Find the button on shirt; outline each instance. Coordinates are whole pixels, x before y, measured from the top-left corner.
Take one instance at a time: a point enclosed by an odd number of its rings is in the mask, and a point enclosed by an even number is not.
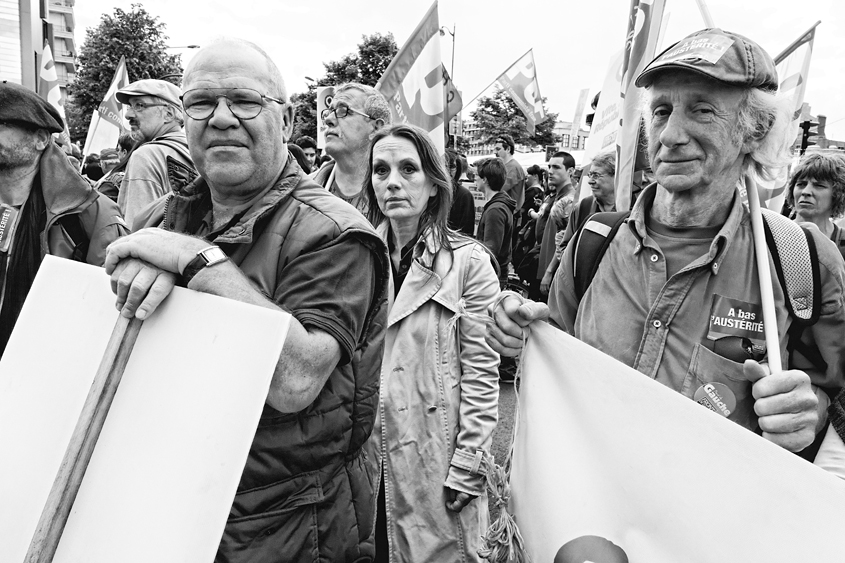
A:
[[[707,337],[712,300],[716,294],[754,304],[761,303],[749,213],[736,194],[729,216],[712,241],[706,253],[668,276],[665,255],[646,227],[646,219],[655,196],[656,184],[644,190],[625,225],[620,228],[605,254],[590,286],[579,304],[575,297],[572,272],[574,244],[568,246],[550,292],[549,303],[552,321],[581,340],[691,398],[698,386],[711,381],[720,381],[730,385],[740,403],[753,407],[750,386],[742,376],[742,365],[717,355]],[[816,344],[829,366],[826,373],[813,373],[808,363],[794,357],[791,366],[809,373],[814,384],[835,388],[842,384],[844,350],[845,310],[843,303],[845,268],[834,246],[819,242],[825,238],[817,229],[814,233],[821,266],[822,314],[818,322],[804,334],[804,339]],[[774,276],[773,286],[782,358],[787,362],[786,342],[790,319],[785,308],[781,285]],[[747,419],[737,421],[750,428],[756,427],[756,418],[749,412]],[[775,271],[770,257],[770,268]]]

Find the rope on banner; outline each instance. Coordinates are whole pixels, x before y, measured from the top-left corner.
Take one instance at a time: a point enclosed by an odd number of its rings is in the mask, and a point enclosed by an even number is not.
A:
[[[514,424],[507,455],[502,466],[495,463],[490,456],[485,456],[486,478],[490,506],[499,510],[495,520],[491,522],[483,539],[484,546],[477,552],[479,556],[492,563],[532,563],[526,550],[525,542],[514,517],[508,509],[511,496],[510,477],[515,436],[518,430],[519,410],[519,385],[522,375],[522,353],[516,359],[518,364],[513,383],[516,394],[516,401],[514,411]],[[526,302],[518,293],[508,291],[501,294],[494,307],[498,306],[504,298],[512,295]],[[523,337],[523,351],[527,340],[527,330]]]

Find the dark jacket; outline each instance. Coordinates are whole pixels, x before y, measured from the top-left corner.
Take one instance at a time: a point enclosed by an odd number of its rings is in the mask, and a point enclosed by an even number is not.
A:
[[[374,488],[378,479],[362,448],[373,429],[378,403],[378,392],[386,319],[386,290],[389,273],[387,249],[368,222],[358,212],[306,177],[294,160],[290,158],[278,183],[235,224],[214,240],[256,286],[305,325],[313,311],[298,309],[287,285],[305,283],[302,263],[310,254],[321,253],[330,261],[333,246],[352,239],[371,252],[375,283],[367,318],[360,321],[360,336],[352,357],[342,359],[313,403],[299,413],[281,413],[265,405],[217,555],[216,562],[364,561],[373,556]],[[208,184],[201,178],[146,209],[145,225],[158,225],[170,230],[187,233],[188,219],[210,206]],[[320,272],[315,272],[313,284],[320,282]]]
[[[41,258],[48,254],[98,266],[103,266],[107,245],[129,232],[115,202],[94,190],[69,162],[65,154],[51,142],[42,154],[37,175],[34,180],[33,189],[40,188],[46,209],[46,224],[40,235]],[[5,294],[3,290],[7,281],[16,272],[7,272],[0,280],[0,296]],[[8,335],[6,330],[0,330],[0,357],[3,353]],[[16,319],[21,309],[16,306],[11,315]],[[12,256],[12,247],[9,247],[7,256]],[[0,308],[4,301],[0,297]]]
[[[486,246],[496,258],[499,268],[499,279],[506,279],[511,258],[513,231],[513,213],[516,208],[516,201],[503,192],[496,192],[485,206],[479,223],[476,238]]]
[[[475,201],[471,191],[467,188],[459,183],[454,184],[453,200],[448,220],[449,227],[466,235],[472,237],[475,231]]]

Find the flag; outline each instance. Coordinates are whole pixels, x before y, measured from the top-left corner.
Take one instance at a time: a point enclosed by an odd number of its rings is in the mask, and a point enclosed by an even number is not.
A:
[[[841,561],[845,552],[845,482],[686,397],[547,324],[533,322],[524,352],[510,481],[512,497],[510,505],[532,562],[575,561],[555,554],[580,546],[587,550],[597,547],[616,552],[619,558],[596,557],[595,552],[584,554],[577,561],[622,561],[659,563],[732,561],[778,563]]]
[[[619,129],[623,100],[614,93],[619,92],[622,78],[623,51],[620,50],[612,56],[608,64],[600,95],[587,141],[583,158],[583,163],[589,163],[597,154],[614,149]],[[586,174],[583,174],[581,180],[580,199],[591,195],[591,191],[586,179]]]
[[[617,158],[615,182],[616,188],[616,207],[620,212],[631,208],[631,189],[633,184],[635,163],[641,125],[641,111],[642,89],[636,88],[634,84],[635,79],[655,56],[658,43],[665,4],[665,0],[632,0],[628,34],[622,68],[622,79],[619,92],[622,100],[621,119],[619,133],[616,138],[616,152]]]
[[[62,100],[55,63],[49,43],[45,43],[41,59],[41,64],[39,70],[39,75],[38,94],[51,105],[55,107],[62,119],[62,123],[64,130],[58,134],[61,139],[64,146],[69,147],[71,143]]]
[[[778,98],[789,99],[789,106],[792,112],[792,123],[790,139],[795,139],[798,133],[812,54],[816,28],[821,22],[817,22],[812,28],[789,46],[775,60],[777,73],[780,81],[778,92]],[[762,205],[775,212],[781,211],[785,198],[789,175],[789,167],[784,167],[778,173],[774,180],[757,179],[760,200]]]
[[[92,152],[98,152],[105,148],[115,148],[120,133],[128,129],[125,121],[123,107],[116,97],[116,92],[130,84],[124,56],[122,56],[118,64],[111,84],[98,108],[92,117],[83,151],[86,155]]]
[[[393,59],[376,86],[389,102],[394,123],[409,123],[425,129],[442,154],[445,150],[445,125],[448,112],[457,113],[461,108],[455,109],[460,102],[460,96],[449,96],[449,91],[457,93],[442,64],[439,36],[438,4],[436,0],[412,34]]]
[[[582,89],[579,94],[579,98],[576,106],[576,110],[573,119],[570,134],[570,144],[578,135],[580,128],[584,110],[589,93],[589,89]]]
[[[535,135],[535,125],[545,119],[545,115],[536,74],[536,68],[533,57],[533,50],[529,49],[529,51],[509,67],[497,80],[499,86],[507,92],[523,113],[527,122],[529,134]]]
[[[463,107],[462,97],[445,68],[444,66],[443,71],[444,99],[446,103],[445,116],[445,122],[447,123],[451,122],[452,118],[460,114]]]

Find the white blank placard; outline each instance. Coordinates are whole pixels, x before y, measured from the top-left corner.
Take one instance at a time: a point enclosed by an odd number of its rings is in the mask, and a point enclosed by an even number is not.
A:
[[[88,563],[212,561],[233,499],[289,325],[288,314],[176,287],[158,311],[143,325],[87,471],[54,559],[55,563],[84,561]],[[42,265],[0,364],[0,561],[22,561],[117,317],[107,275],[102,269],[48,256]]]

